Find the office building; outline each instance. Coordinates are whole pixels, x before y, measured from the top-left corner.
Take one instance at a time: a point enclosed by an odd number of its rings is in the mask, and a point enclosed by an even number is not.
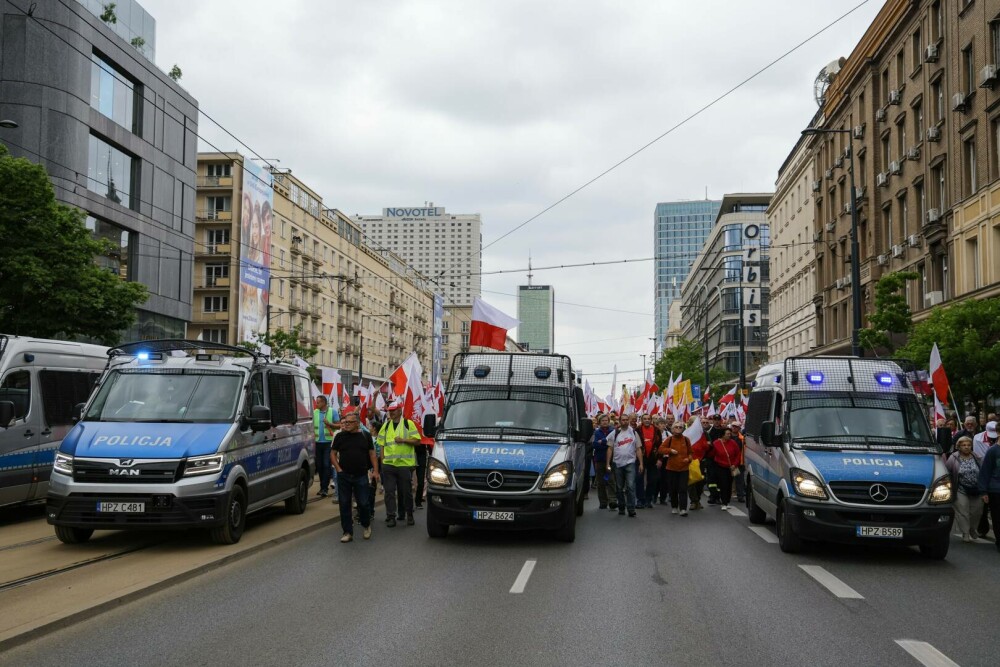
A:
[[[236,153],[203,153],[198,155],[198,198],[196,255],[194,278],[196,303],[191,336],[229,344],[254,339],[254,332],[301,329],[300,342],[319,348],[311,363],[337,369],[345,383],[352,386],[359,380],[380,384],[414,350],[430,379],[433,320],[433,294],[416,283],[401,258],[390,252],[379,252],[366,244],[356,223],[338,210],[325,207],[321,196],[287,169],[271,171]]]
[[[769,313],[769,231],[766,211],[772,198],[771,193],[737,193],[724,195],[719,208],[719,214],[681,289],[681,337],[699,342],[707,352],[710,368],[721,367],[733,378],[738,378],[741,368],[752,380],[752,372],[766,361]],[[740,340],[742,330],[745,351],[744,364],[740,363]]]
[[[521,285],[518,290],[517,318],[521,321],[517,328],[517,340],[519,345],[532,352],[549,353],[554,352],[554,291],[551,286],[543,285]]]
[[[480,214],[448,214],[444,207],[437,207],[431,202],[421,207],[407,207],[385,208],[380,216],[358,215],[353,218],[365,234],[367,242],[377,249],[388,249],[397,254],[426,280],[428,287],[444,296],[446,307],[471,306],[475,297],[481,296],[481,259],[482,243]]]
[[[106,23],[99,18],[105,10],[101,3],[71,1],[3,4],[0,8],[0,118],[18,123],[15,128],[0,128],[0,140],[15,155],[45,166],[59,201],[83,210],[95,236],[112,241],[116,248],[99,262],[125,280],[140,282],[148,288],[149,299],[137,309],[136,325],[123,333],[123,340],[183,337],[192,311],[192,272],[198,108],[196,100],[150,61],[155,47],[155,21],[133,0],[116,2],[117,23]]]
[[[680,201],[657,204],[654,213],[654,247],[655,251],[654,272],[654,325],[655,349],[658,356],[663,348],[667,332],[671,329],[670,314],[670,304],[680,296],[680,291],[695,258],[702,248],[719,212],[720,201],[707,199],[699,201]]]

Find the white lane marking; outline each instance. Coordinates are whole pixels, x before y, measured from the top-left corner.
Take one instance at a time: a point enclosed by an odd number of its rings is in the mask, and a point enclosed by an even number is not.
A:
[[[512,594],[519,594],[524,592],[527,583],[531,575],[536,564],[536,560],[527,560],[521,570],[509,592]]]
[[[759,526],[749,526],[749,529],[760,537],[766,542],[770,544],[777,544],[779,541],[777,536],[767,528]]]
[[[927,667],[960,667],[957,663],[953,661],[938,650],[929,643],[913,640],[902,639],[895,642],[919,662]]]
[[[833,593],[837,598],[852,599],[864,599],[864,597],[852,588],[822,567],[814,565],[799,565],[800,568]]]
[[[735,507],[730,506],[727,510],[729,514],[740,517],[747,517],[746,513],[739,509]]]

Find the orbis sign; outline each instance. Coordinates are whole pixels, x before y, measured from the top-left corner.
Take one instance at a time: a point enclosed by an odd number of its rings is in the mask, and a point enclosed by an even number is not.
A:
[[[383,209],[383,217],[432,217],[444,215],[445,211],[443,207],[425,207],[423,208],[389,208]]]

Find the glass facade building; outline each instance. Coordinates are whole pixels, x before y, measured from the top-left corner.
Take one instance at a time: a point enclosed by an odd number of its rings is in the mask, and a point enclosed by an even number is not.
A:
[[[106,0],[77,0],[91,13],[104,21],[107,26],[121,38],[130,44],[140,53],[151,61],[155,61],[156,39],[156,20],[135,0],[116,0],[113,7],[114,20],[104,20],[109,4]]]
[[[717,217],[721,206],[721,200],[702,200],[657,203],[654,214],[654,308],[655,348],[658,355],[663,346],[666,334],[670,327],[669,312],[671,303],[680,297],[681,288]]]
[[[521,286],[518,291],[518,317],[519,321],[517,342],[531,352],[548,353],[554,351],[554,291],[551,286],[530,285]]]

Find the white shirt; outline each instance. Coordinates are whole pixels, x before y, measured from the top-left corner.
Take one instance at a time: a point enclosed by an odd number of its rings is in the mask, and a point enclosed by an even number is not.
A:
[[[637,448],[641,442],[637,434],[630,426],[623,430],[619,429],[609,436],[608,440],[613,452],[613,463],[620,468],[635,462],[637,457]]]
[[[990,446],[994,446],[998,443],[987,441],[987,433],[984,431],[974,436],[973,441],[973,452],[980,457],[985,457],[986,454]]]

